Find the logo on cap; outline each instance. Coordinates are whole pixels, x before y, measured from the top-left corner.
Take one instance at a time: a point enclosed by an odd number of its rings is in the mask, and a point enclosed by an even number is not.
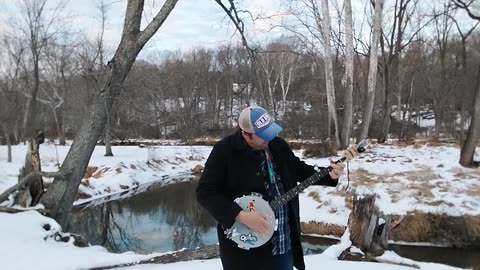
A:
[[[259,129],[263,127],[264,127],[270,123],[271,118],[269,114],[267,113],[265,113],[259,117],[255,122],[255,126]]]

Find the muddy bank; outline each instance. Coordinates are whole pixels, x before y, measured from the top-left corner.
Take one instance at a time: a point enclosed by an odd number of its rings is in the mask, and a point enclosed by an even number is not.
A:
[[[427,213],[414,212],[404,216],[396,215],[392,216],[392,226],[389,237],[389,240],[416,243],[420,242],[446,246],[459,247],[480,247],[480,216],[455,216],[439,215]],[[337,225],[327,224],[320,222],[312,222],[306,223],[302,222],[301,226],[303,234],[310,234],[329,235],[341,237],[346,227]]]

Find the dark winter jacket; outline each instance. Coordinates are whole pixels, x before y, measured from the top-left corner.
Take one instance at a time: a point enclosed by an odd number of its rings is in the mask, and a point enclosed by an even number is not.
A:
[[[233,200],[236,196],[250,192],[257,192],[265,195],[264,180],[261,169],[259,156],[246,144],[239,129],[238,131],[215,144],[206,162],[204,170],[200,178],[196,192],[198,201],[219,223],[217,230],[220,247],[220,255],[224,269],[228,270],[237,269],[241,270],[252,269],[272,269],[272,246],[270,241],[262,246],[248,250],[239,249],[236,243],[226,238],[224,232],[224,228],[228,228],[234,223],[235,218],[242,209]],[[316,172],[314,167],[306,164],[293,154],[289,146],[283,139],[276,137],[268,144],[276,166],[276,173],[280,175],[285,191],[289,190]],[[297,269],[305,269],[300,237],[299,201],[297,196],[288,203],[289,221],[294,259],[294,264]],[[316,183],[320,185],[335,186],[339,182],[327,176]]]

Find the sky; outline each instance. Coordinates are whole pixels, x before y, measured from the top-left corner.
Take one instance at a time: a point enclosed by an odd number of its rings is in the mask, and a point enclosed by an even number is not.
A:
[[[386,145],[370,145],[366,152],[349,163],[351,183],[349,189],[358,195],[377,194],[376,206],[386,214],[404,214],[412,210],[452,216],[473,215],[480,215],[480,188],[478,169],[463,168],[458,163],[460,149],[452,144],[434,147],[425,145],[401,147]],[[77,248],[70,243],[58,243],[50,238],[62,228],[53,220],[40,215],[35,210],[20,214],[10,214],[0,213],[0,248],[0,269],[25,269],[35,265],[35,269],[77,269],[142,260],[159,254],[138,255],[131,252],[120,254],[110,253],[102,247]],[[147,147],[129,146],[113,146],[114,157],[104,157],[105,150],[104,146],[96,146],[89,165],[98,168],[93,176],[83,180],[79,190],[92,196],[91,199],[79,199],[75,204],[125,191],[122,186],[134,187],[142,184],[160,180],[165,181],[175,176],[190,174],[195,165],[204,165],[212,146],[191,146],[179,145],[179,141],[153,141],[160,145]],[[315,186],[309,187],[299,195],[301,208],[301,221],[307,223],[311,221],[343,226],[347,224],[350,211],[346,206],[345,200],[346,174],[340,178],[340,184],[337,188]],[[391,265],[336,261],[335,254],[342,250],[341,246],[335,246],[320,255],[306,256],[307,265],[321,265],[327,269],[412,269]],[[7,147],[0,144],[0,193],[15,184],[17,180],[18,170],[22,165],[26,150],[26,145],[13,145],[13,163],[6,162]],[[48,141],[39,147],[43,171],[56,171],[68,152],[71,141],[65,146],[60,146]],[[219,259],[214,260],[185,262],[166,265],[144,265],[127,268],[140,270],[161,269],[181,270],[186,269],[222,269]],[[444,265],[412,262],[389,251],[385,256],[390,260],[406,263],[414,263],[427,270],[455,269]],[[419,181],[433,187],[430,195],[424,198],[418,196],[417,181],[412,175],[428,176]],[[308,164],[321,166],[328,164],[328,158],[304,158]],[[367,171],[370,175],[372,181],[366,182],[354,172]],[[41,228],[46,224],[50,224],[52,230],[48,231]],[[318,193],[320,200],[316,200],[310,195],[314,192]],[[296,156],[302,157],[304,152],[295,149]],[[477,148],[476,159],[480,158],[480,148]],[[12,201],[3,202],[3,206],[9,206]],[[345,239],[339,244],[348,245]],[[409,243],[420,245],[427,243]]]
[[[150,48],[175,51],[179,50],[187,50],[197,46],[212,48],[222,44],[236,43],[240,40],[235,33],[232,25],[219,5],[214,0],[179,0],[175,7],[161,28],[147,44],[139,58],[148,56]],[[101,25],[101,13],[98,7],[99,0],[69,0],[65,5],[63,18],[56,20],[59,26],[67,26],[71,32],[84,32],[91,38],[98,36]],[[106,14],[107,21],[105,35],[105,42],[111,51],[115,49],[119,42],[123,26],[124,14],[126,6],[126,1],[104,0],[107,5]],[[19,6],[22,0],[0,0],[0,21],[5,23],[0,25],[0,33],[6,30],[7,24],[14,20],[21,20]],[[253,0],[242,1],[240,8],[248,9],[255,18],[258,13],[269,15],[277,9],[278,1],[270,0],[257,1]],[[264,33],[270,29],[270,24],[264,20],[258,20],[254,23],[250,20],[246,20],[248,32],[253,41],[267,37],[269,34]],[[158,0],[146,0],[142,28],[157,13],[164,1]],[[47,5],[47,14],[52,14],[52,10],[58,6],[59,0],[48,0]]]
[[[239,36],[223,10],[214,0],[180,0],[163,25],[139,54],[138,59],[150,59],[162,56],[165,51],[173,52],[190,50],[197,47],[216,48],[222,45],[241,45]],[[251,17],[245,13],[240,14],[245,24],[247,38],[250,45],[264,44],[277,39],[284,35],[293,35],[279,25],[283,25],[300,33],[306,33],[305,29],[299,21],[288,15],[287,7],[291,1],[301,13],[305,10],[300,1],[278,0],[244,0],[236,1],[238,10],[247,10],[251,13]],[[51,16],[53,10],[61,3],[65,3],[62,15],[55,17],[54,26],[63,30],[67,29],[70,36],[86,35],[91,41],[99,36],[101,27],[99,0],[48,0],[46,11],[47,18]],[[104,36],[107,51],[107,55],[112,56],[120,40],[126,5],[126,0],[105,0],[106,8],[106,26]],[[354,30],[356,38],[369,45],[370,34],[371,12],[368,0],[352,1],[353,9]],[[0,36],[4,33],[11,32],[10,25],[16,24],[23,19],[18,7],[24,0],[0,0]],[[419,1],[419,14],[412,19],[413,26],[420,25],[426,21],[432,13],[433,6],[441,6],[444,0],[438,0],[431,2]],[[146,0],[142,25],[146,25],[163,5],[164,0]],[[343,7],[343,0],[330,1],[329,6],[333,32],[344,32],[343,28],[339,30],[337,9]],[[393,0],[385,3],[383,24],[387,29],[391,28],[393,12]],[[459,21],[465,33],[474,22],[463,13],[459,12]],[[427,27],[421,34],[428,37],[432,32]],[[321,50],[321,43],[313,39],[312,43]],[[409,36],[408,28],[405,36]],[[14,35],[19,33],[10,33]]]

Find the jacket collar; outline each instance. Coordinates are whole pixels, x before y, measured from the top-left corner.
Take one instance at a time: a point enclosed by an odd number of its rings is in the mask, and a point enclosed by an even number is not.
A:
[[[238,150],[243,151],[259,151],[250,147],[246,142],[243,137],[241,133],[241,129],[239,127],[234,134],[232,134],[233,139],[234,143],[234,147]],[[277,139],[275,138],[271,141],[270,141],[268,145],[269,149],[271,149],[271,143]]]
[[[252,149],[246,142],[243,137],[241,133],[241,129],[239,127],[234,134],[231,136],[233,136],[234,146],[237,150],[244,151],[248,151],[246,150]]]

